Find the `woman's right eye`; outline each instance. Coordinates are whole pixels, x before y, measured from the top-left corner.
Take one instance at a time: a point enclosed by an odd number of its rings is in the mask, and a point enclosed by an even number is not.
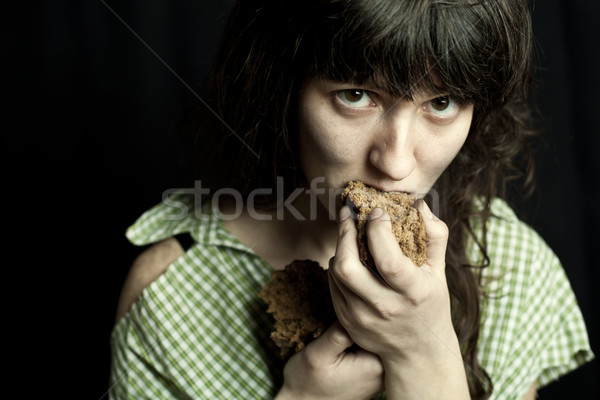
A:
[[[353,108],[366,108],[375,105],[373,101],[369,95],[367,91],[360,89],[346,89],[340,91],[336,93],[337,98],[346,106]]]

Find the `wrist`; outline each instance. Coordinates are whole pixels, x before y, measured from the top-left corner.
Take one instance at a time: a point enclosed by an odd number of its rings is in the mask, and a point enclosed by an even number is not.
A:
[[[387,352],[378,354],[384,364],[395,365],[402,365],[425,362],[425,363],[440,362],[444,363],[445,359],[459,359],[462,363],[462,357],[458,338],[451,324],[450,326],[436,331],[430,328],[427,332],[416,335],[412,335],[412,339],[405,339],[399,340],[401,346]]]
[[[441,398],[464,399],[470,399],[464,364],[456,336],[454,334],[454,339],[438,340],[438,345],[433,345],[425,351],[404,353],[396,357],[381,357],[385,372],[385,385],[389,400],[398,399],[437,399]]]

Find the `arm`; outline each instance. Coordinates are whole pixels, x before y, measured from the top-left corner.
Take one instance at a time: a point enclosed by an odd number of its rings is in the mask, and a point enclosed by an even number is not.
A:
[[[159,277],[176,258],[183,254],[183,250],[175,238],[169,238],[155,244],[144,251],[135,259],[133,263],[123,286],[117,307],[116,320],[117,321],[128,312],[132,304],[138,299],[145,287]]]
[[[458,341],[451,320],[449,293],[445,276],[445,253],[448,234],[448,228],[429,211],[425,203],[420,203],[427,233],[427,263],[417,268],[400,250],[391,231],[391,223],[385,214],[373,216],[367,228],[370,249],[384,283],[364,267],[357,256],[356,231],[355,223],[348,216],[348,210],[343,209],[340,220],[340,232],[336,254],[330,268],[330,284],[336,312],[341,323],[355,342],[362,348],[380,356],[385,370],[385,387],[389,399],[419,399],[438,398],[469,399],[469,391]]]

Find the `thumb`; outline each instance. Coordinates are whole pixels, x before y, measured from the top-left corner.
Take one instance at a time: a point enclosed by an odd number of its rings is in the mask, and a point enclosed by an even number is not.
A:
[[[332,325],[320,336],[306,346],[305,350],[308,357],[313,357],[321,362],[330,364],[335,362],[344,351],[353,345],[353,341],[347,332],[338,321]]]

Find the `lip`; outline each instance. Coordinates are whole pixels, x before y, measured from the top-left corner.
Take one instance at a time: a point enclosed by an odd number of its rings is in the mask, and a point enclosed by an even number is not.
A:
[[[366,185],[374,188],[382,192],[389,193],[401,193],[408,194],[414,196],[416,200],[422,199],[427,196],[427,192],[425,192],[403,188],[400,188],[375,184],[371,183],[367,181],[361,181]]]
[[[388,193],[399,193],[414,194],[413,192],[399,188],[394,188],[375,184],[365,181],[363,181],[364,184],[368,186],[372,187],[380,191]]]

